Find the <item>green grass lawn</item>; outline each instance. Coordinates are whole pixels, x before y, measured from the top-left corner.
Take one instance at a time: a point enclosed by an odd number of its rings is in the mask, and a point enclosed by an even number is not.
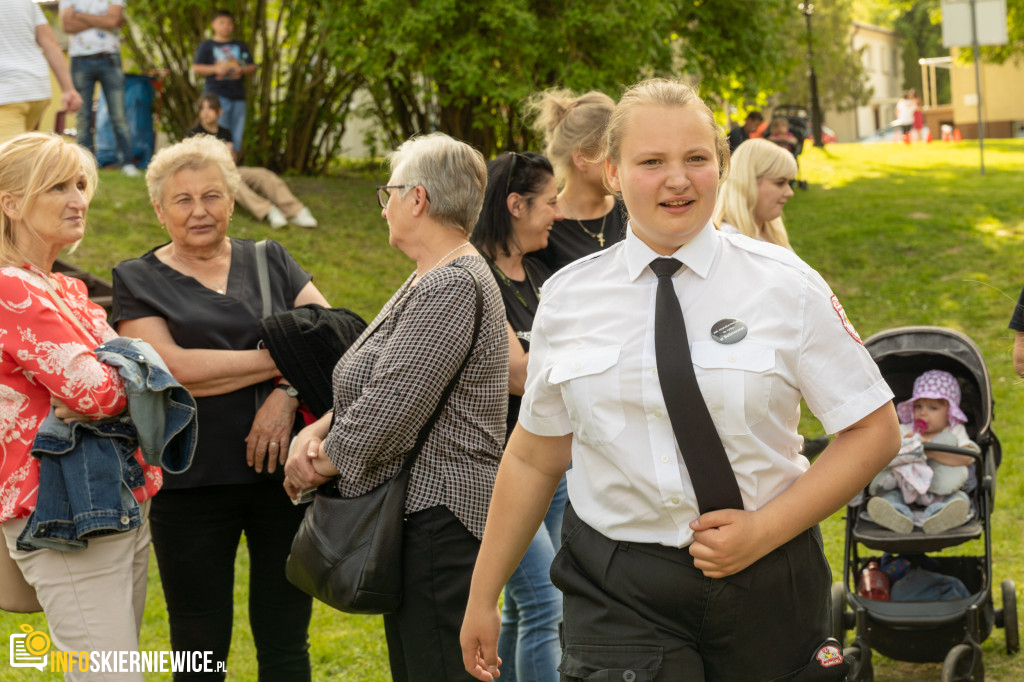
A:
[[[984,353],[992,379],[996,406],[993,427],[1004,447],[992,534],[997,607],[999,582],[1008,578],[1024,583],[1024,473],[1016,451],[1024,439],[1024,386],[1013,372],[1010,354],[1014,336],[1006,327],[1024,280],[1018,263],[1024,259],[1023,140],[986,142],[986,176],[979,175],[976,143],[833,145],[823,151],[807,147],[800,159],[801,175],[811,186],[790,199],[785,215],[794,249],[829,281],[862,337],[897,326],[923,324],[950,327],[970,335]],[[318,231],[290,227],[277,232],[237,211],[231,229],[233,236],[278,239],[309,270],[332,305],[350,307],[369,320],[411,270],[411,262],[387,245],[387,230],[372,190],[388,178],[382,172],[327,178],[289,178],[289,183],[322,222]],[[111,266],[167,240],[147,201],[143,182],[105,171],[89,217],[89,232],[81,248],[67,260],[108,279]],[[341,615],[318,605],[310,632],[316,680],[388,680],[389,672],[380,618]],[[246,620],[246,552],[240,551],[237,567],[237,608],[229,680],[255,680],[255,655]],[[1024,657],[1006,655],[1002,630],[995,630],[983,646],[988,680],[1011,682],[1024,679]],[[169,649],[163,601],[155,566],[151,561],[150,590],[141,646],[145,650]],[[875,656],[876,681],[940,680],[940,665],[886,661]],[[839,512],[823,525],[827,553],[836,576],[842,569],[844,520]],[[0,633],[15,633],[22,622],[45,628],[43,617],[0,614]],[[2,667],[0,679],[32,679],[40,673]],[[812,436],[822,432],[814,418],[805,416],[801,431]],[[975,543],[955,549],[960,553],[981,554],[983,549]]]

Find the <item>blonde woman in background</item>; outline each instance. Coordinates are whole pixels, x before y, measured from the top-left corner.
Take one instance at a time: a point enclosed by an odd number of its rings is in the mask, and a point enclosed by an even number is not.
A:
[[[89,532],[111,530],[112,518],[124,517],[117,532],[89,538],[86,548],[74,552],[24,547],[19,540],[39,500],[57,492],[44,485],[40,490],[40,460],[30,454],[34,439],[53,404],[59,419],[99,419],[121,415],[127,407],[126,387],[116,368],[100,362],[93,349],[118,335],[107,323],[104,308],[89,300],[85,283],[52,270],[58,255],[65,248],[73,249],[85,236],[87,211],[98,181],[95,160],[84,148],[53,134],[25,133],[0,145],[0,310],[4,310],[0,332],[0,524],[7,553],[38,597],[55,651],[137,651],[145,601],[150,534],[147,519],[151,499],[162,486],[161,469],[144,463],[138,451],[121,462],[124,490],[137,504],[118,509],[94,507],[77,518]],[[32,605],[7,602],[17,576],[12,574],[9,561],[0,561],[0,608],[32,611]],[[66,673],[64,680],[144,680],[140,673],[109,673],[75,668]],[[97,482],[82,481],[74,495],[76,502],[101,500],[92,496]],[[65,529],[67,521],[50,520],[52,532],[57,524]]]
[[[794,193],[790,183],[795,178],[798,168],[793,155],[781,147],[762,139],[751,139],[738,147],[732,157],[729,175],[719,190],[718,200],[713,216],[713,223],[723,232],[738,233],[792,250],[782,218],[783,207]]]
[[[577,259],[608,247],[622,240],[625,233],[624,209],[606,187],[601,152],[606,127],[615,105],[611,97],[598,91],[590,91],[578,96],[566,89],[552,89],[535,94],[527,104],[528,109],[536,114],[534,125],[545,141],[545,155],[553,164],[559,188],[558,207],[564,218],[554,223],[547,247],[531,256],[543,261],[553,272]]]

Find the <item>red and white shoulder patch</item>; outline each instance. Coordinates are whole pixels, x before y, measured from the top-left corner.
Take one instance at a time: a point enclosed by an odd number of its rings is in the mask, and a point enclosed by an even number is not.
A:
[[[834,294],[831,297],[832,306],[839,317],[842,324],[845,329],[856,342],[863,345],[863,342],[860,336],[849,320],[842,305]]]
[[[829,668],[843,663],[844,659],[842,654],[838,647],[832,644],[827,644],[819,649],[815,657],[819,665],[825,668]]]

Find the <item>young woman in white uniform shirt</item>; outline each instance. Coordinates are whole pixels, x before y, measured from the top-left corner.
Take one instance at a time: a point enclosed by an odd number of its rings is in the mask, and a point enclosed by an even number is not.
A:
[[[708,108],[687,85],[652,79],[627,90],[609,124],[606,153],[608,178],[630,212],[630,228],[624,242],[565,268],[549,279],[535,320],[524,405],[501,464],[463,626],[462,641],[466,669],[484,681],[497,673],[498,595],[540,523],[557,482],[572,461],[562,547],[552,567],[552,579],[564,594],[562,678],[677,680],[788,680],[810,666],[830,632],[829,591],[831,579],[817,524],[852,498],[897,452],[900,437],[890,392],[831,290],[818,274],[784,248],[717,231],[711,222],[717,186],[728,165],[728,151]],[[673,257],[684,264],[671,279],[685,318],[696,377],[739,487],[744,508],[701,512],[667,412],[655,358],[654,319],[657,278],[649,265],[657,257]],[[801,397],[835,439],[811,466],[801,454],[797,430]],[[711,331],[717,321],[738,320],[748,331],[737,343],[721,343]]]

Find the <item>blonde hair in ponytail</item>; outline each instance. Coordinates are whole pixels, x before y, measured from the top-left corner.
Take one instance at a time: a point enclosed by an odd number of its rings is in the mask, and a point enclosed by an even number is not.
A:
[[[578,96],[568,89],[550,89],[534,94],[527,102],[527,110],[537,115],[532,126],[545,140],[545,154],[552,163],[560,186],[564,184],[573,167],[573,154],[579,150],[588,162],[601,161],[606,127],[615,106],[614,100],[606,94],[598,91],[590,91]]]

